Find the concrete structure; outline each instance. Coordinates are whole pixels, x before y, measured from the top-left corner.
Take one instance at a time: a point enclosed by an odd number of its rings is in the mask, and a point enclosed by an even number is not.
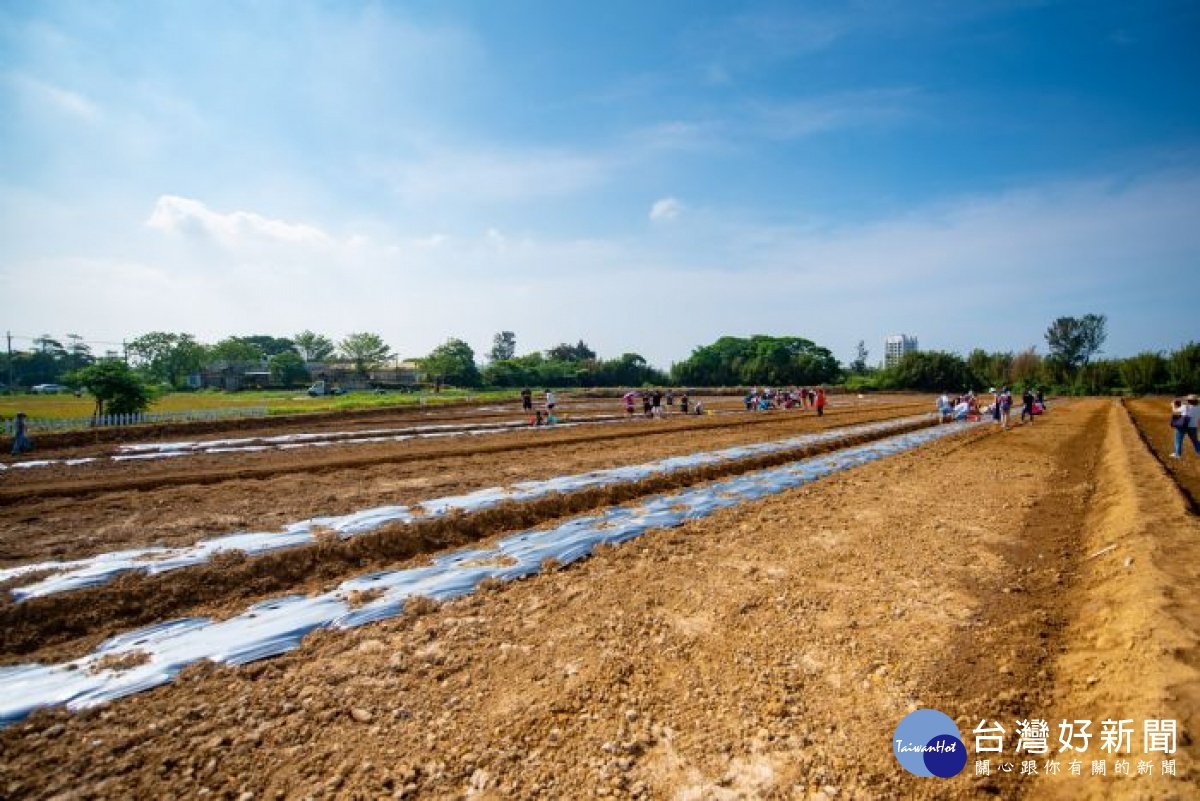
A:
[[[903,334],[895,334],[887,337],[885,341],[884,362],[884,368],[894,367],[907,353],[919,351],[918,341],[916,337]]]

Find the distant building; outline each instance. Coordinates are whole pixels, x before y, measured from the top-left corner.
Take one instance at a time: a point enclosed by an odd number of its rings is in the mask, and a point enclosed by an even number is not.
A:
[[[888,336],[885,341],[884,362],[884,368],[894,367],[907,353],[919,351],[918,341],[916,337],[902,334]]]

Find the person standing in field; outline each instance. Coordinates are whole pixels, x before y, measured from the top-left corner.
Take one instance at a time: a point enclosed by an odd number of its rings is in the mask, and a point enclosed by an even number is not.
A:
[[[818,417],[822,417],[826,403],[826,394],[823,387],[818,387],[816,393],[815,404]]]
[[[949,398],[948,394],[944,390],[942,394],[938,399],[937,404],[939,419],[939,423],[949,422],[953,419],[954,407]]]
[[[523,412],[531,412],[533,408],[532,401],[532,391],[527,387],[522,389],[520,394],[522,402],[522,408]]]
[[[16,455],[33,450],[33,445],[32,440],[27,436],[26,419],[26,414],[23,412],[18,412],[16,416],[11,454]]]
[[[1200,457],[1200,437],[1198,437],[1197,429],[1200,422],[1200,399],[1194,394],[1190,394],[1185,401],[1174,401],[1172,412],[1172,426],[1175,432],[1174,447],[1171,458],[1181,458],[1183,445],[1185,437],[1191,441],[1196,454]]]
[[[1023,425],[1027,414],[1031,425],[1034,421],[1034,408],[1035,398],[1032,389],[1027,386],[1023,392],[1022,401],[1021,421]]]
[[[556,405],[556,398],[554,392],[550,390],[545,390],[545,402],[548,413],[552,413]]]
[[[684,392],[681,397],[680,402],[681,413],[687,416],[689,409],[689,397],[687,392]]]
[[[663,394],[660,389],[655,389],[652,395],[652,414],[654,418],[662,418],[662,406]]]
[[[1172,400],[1170,422],[1173,433],[1173,447],[1170,457],[1176,459],[1181,458],[1182,446],[1188,423],[1186,415],[1186,406],[1183,400],[1176,398]]]
[[[1195,394],[1190,394],[1187,399],[1188,421],[1187,435],[1191,442],[1197,455],[1200,456],[1200,435],[1198,435],[1198,424],[1200,424],[1200,398]]]
[[[1007,430],[1010,425],[1010,416],[1012,401],[1012,395],[1009,387],[1004,386],[999,396],[999,402],[1000,418],[1002,429]]]

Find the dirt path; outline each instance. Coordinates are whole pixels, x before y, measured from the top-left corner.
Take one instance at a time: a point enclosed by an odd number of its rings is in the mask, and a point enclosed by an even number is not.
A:
[[[0,794],[48,797],[72,791],[79,797],[316,797],[645,798],[1083,796],[1195,797],[1194,616],[1183,600],[1194,584],[1196,523],[1119,408],[1106,400],[1058,405],[1035,425],[965,441],[948,440],[613,548],[572,567],[350,633],[318,633],[291,655],[235,670],[208,666],[188,670],[178,683],[78,715],[50,710],[0,733]],[[1012,723],[1024,717],[1175,717],[1182,728],[1177,777],[1033,778],[1011,774],[976,777],[973,764],[952,780],[908,776],[892,757],[890,737],[902,716],[925,705],[953,716],[974,756],[972,729],[983,719]],[[1115,537],[1120,547],[1093,559]]]

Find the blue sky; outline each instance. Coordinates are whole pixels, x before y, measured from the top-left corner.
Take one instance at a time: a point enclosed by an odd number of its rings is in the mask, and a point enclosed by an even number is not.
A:
[[[497,330],[516,331],[519,353],[583,339],[605,357],[633,351],[664,367],[723,334],[797,334],[827,346],[847,362],[861,339],[878,361],[886,334],[909,332],[927,349],[1045,350],[1043,332],[1056,316],[1103,312],[1109,319],[1108,355],[1172,348],[1200,336],[1196,313],[1200,233],[1200,4],[1189,2],[552,3],[548,2],[207,3],[7,2],[0,17],[0,323],[20,336],[77,334],[94,342],[120,341],[152,330],[186,331],[210,342],[230,334],[376,331],[403,357],[421,356],[451,335],[467,340],[482,358]]]

